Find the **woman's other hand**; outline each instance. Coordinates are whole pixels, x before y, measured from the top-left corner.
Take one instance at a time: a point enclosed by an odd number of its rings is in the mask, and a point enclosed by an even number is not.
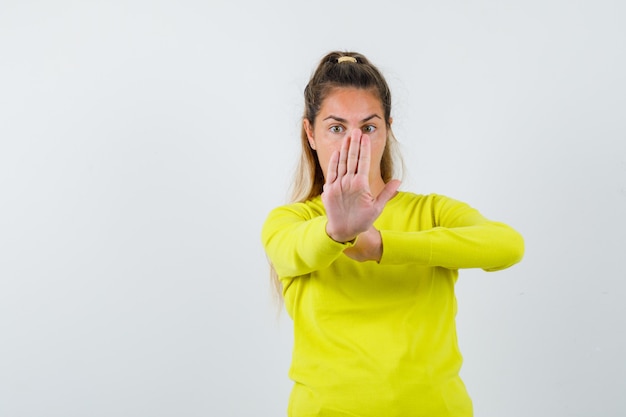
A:
[[[344,250],[344,254],[352,259],[360,262],[371,261],[379,262],[382,256],[382,239],[379,231],[372,226],[366,232],[360,233],[356,239],[355,245]]]

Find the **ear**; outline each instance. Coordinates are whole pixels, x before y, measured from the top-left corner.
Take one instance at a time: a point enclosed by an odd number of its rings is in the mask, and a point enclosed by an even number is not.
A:
[[[315,139],[313,133],[313,127],[308,119],[305,118],[303,121],[303,124],[307,137],[310,146],[314,151],[316,148]]]
[[[391,128],[392,122],[393,124],[393,119],[390,115],[389,120],[389,125]]]

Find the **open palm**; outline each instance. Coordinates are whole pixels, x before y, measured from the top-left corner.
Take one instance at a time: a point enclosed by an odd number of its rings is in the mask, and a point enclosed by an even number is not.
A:
[[[336,241],[343,242],[351,241],[361,233],[367,231],[378,217],[389,199],[393,196],[399,185],[399,181],[393,180],[386,184],[384,188],[378,196],[374,196],[370,189],[369,179],[371,146],[369,137],[356,130],[344,139],[340,150],[333,153],[329,161],[326,181],[323,189],[322,198],[325,207],[328,220],[326,230],[330,237]]]

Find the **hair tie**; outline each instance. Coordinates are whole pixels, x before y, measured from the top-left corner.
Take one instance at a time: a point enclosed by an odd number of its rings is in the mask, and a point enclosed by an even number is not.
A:
[[[349,56],[342,56],[337,59],[337,63],[348,62],[357,63],[357,59],[355,57]]]

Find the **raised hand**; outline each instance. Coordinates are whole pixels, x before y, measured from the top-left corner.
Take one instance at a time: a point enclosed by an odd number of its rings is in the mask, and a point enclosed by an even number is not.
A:
[[[340,150],[333,153],[330,158],[322,198],[326,210],[327,218],[326,232],[333,239],[340,242],[345,242],[353,240],[360,234],[371,228],[373,223],[380,214],[388,200],[394,195],[399,185],[399,181],[393,180],[386,184],[378,196],[374,196],[370,189],[369,179],[371,146],[369,136],[364,134],[359,129],[355,129],[344,139]]]

